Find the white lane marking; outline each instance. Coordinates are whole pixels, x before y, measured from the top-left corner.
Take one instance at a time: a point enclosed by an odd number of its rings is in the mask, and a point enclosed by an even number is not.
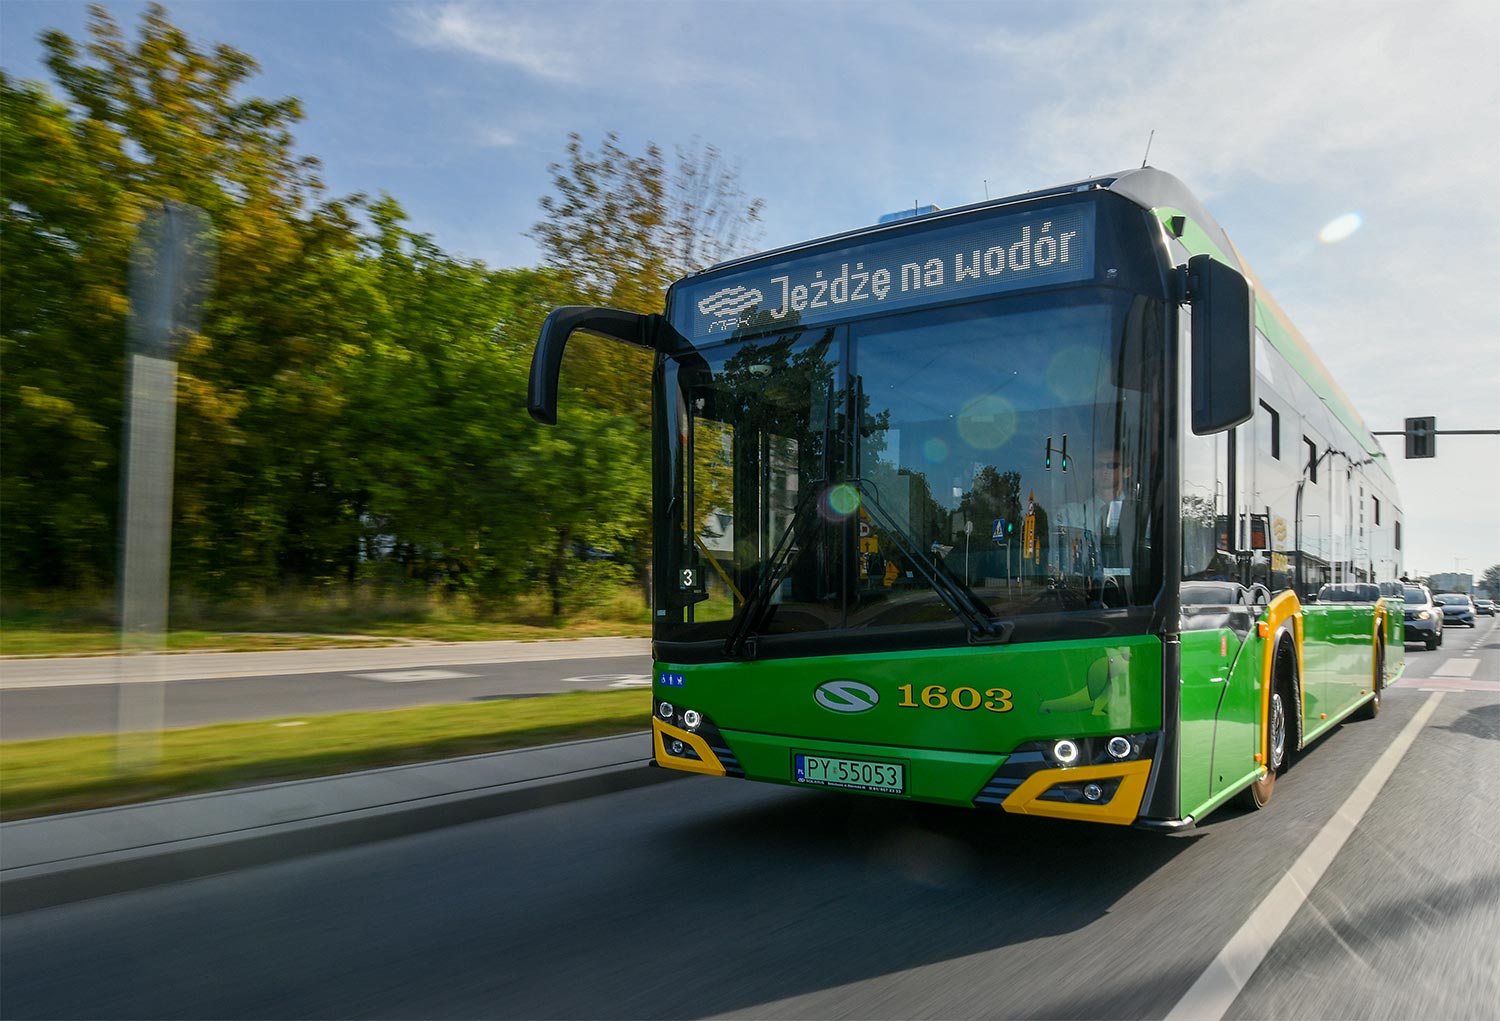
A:
[[[396,671],[352,674],[353,677],[391,683],[403,683],[452,679],[473,677],[478,675],[454,671],[442,670],[409,670],[407,671]]]
[[[1172,1010],[1166,1015],[1166,1019],[1222,1019],[1338,853],[1444,696],[1435,692],[1425,703],[1279,882],[1255,910]]]
[[[1479,659],[1449,659],[1432,675],[1436,677],[1452,677],[1471,678],[1480,664]]]
[[[563,679],[563,683],[587,684],[592,685],[605,685],[611,689],[642,688],[651,686],[651,674],[628,674],[600,674],[568,677]]]
[[[1500,688],[1500,681],[1483,679],[1461,680],[1441,678],[1423,679],[1416,683],[1424,686],[1418,687],[1419,691],[1467,691],[1495,693]]]

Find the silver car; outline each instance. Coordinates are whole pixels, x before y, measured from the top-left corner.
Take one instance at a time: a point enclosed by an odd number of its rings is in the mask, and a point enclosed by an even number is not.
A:
[[[1433,650],[1442,644],[1443,634],[1443,614],[1441,608],[1435,605],[1430,592],[1424,585],[1407,585],[1403,588],[1405,639],[1408,643],[1422,642],[1428,650]]]
[[[1442,608],[1444,626],[1464,625],[1472,628],[1476,626],[1474,608],[1469,595],[1462,593],[1444,593],[1436,596],[1434,602]]]

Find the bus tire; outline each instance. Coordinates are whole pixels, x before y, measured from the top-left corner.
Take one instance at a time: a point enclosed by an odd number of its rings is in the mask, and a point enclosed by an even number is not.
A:
[[[1273,676],[1273,688],[1270,696],[1267,723],[1269,730],[1267,744],[1269,755],[1265,774],[1238,793],[1236,800],[1241,808],[1251,811],[1263,809],[1269,802],[1274,792],[1277,776],[1285,767],[1288,760],[1288,713],[1294,709],[1295,703],[1288,697],[1292,687],[1288,684],[1286,664],[1281,649],[1278,649],[1278,669]],[[1295,656],[1291,655],[1290,670],[1295,677]],[[1282,649],[1290,648],[1283,644]]]
[[[1373,670],[1373,696],[1359,707],[1353,716],[1357,720],[1373,720],[1378,716],[1381,709],[1382,697],[1384,683],[1385,647],[1383,642],[1376,642]]]

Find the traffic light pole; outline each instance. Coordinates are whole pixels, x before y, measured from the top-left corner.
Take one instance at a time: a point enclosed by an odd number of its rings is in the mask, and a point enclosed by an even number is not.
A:
[[[1371,434],[1375,436],[1400,436],[1405,438],[1405,459],[1426,459],[1435,457],[1435,437],[1439,435],[1500,435],[1500,430],[1437,430],[1434,417],[1422,417],[1405,419],[1405,429],[1401,431],[1376,431]]]

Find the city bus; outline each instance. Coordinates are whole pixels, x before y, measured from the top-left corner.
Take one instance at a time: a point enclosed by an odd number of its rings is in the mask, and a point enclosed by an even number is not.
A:
[[[1294,756],[1347,717],[1373,718],[1402,664],[1401,507],[1386,453],[1306,341],[1251,274],[1223,230],[1176,177],[1145,167],[1026,194],[912,216],[728,262],[676,281],[661,315],[571,305],[548,315],[533,356],[527,403],[537,422],[556,423],[559,372],[568,336],[579,330],[652,351],[654,585],[652,742],[656,765],[687,772],[1165,831],[1186,828],[1229,801],[1261,809]]]

